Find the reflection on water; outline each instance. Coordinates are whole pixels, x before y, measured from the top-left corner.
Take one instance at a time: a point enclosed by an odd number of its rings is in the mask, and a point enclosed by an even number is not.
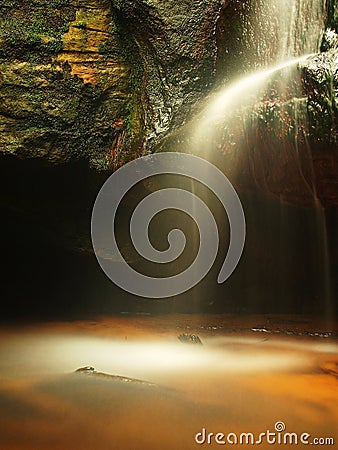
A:
[[[150,317],[103,319],[97,322],[80,322],[64,324],[42,324],[21,329],[2,330],[1,347],[0,424],[3,449],[66,449],[186,449],[195,448],[194,436],[204,428],[211,432],[262,432],[273,428],[276,421],[283,421],[289,431],[310,433],[314,436],[333,437],[338,423],[337,381],[338,346],[335,339],[294,337],[284,338],[272,334],[238,331],[233,318],[175,316],[170,318]],[[99,371],[147,380],[156,383],[158,387],[74,373],[75,368],[90,364]],[[192,320],[209,322],[215,325],[201,328],[199,333],[204,345],[198,346],[180,343],[177,337],[185,323],[189,331],[193,326]],[[297,329],[304,327],[303,322],[292,321],[292,328]]]

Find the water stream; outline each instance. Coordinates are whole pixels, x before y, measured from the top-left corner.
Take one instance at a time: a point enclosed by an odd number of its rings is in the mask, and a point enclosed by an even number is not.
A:
[[[250,327],[263,325],[262,317],[240,319],[240,327],[247,331],[236,332],[239,318],[222,316],[203,316],[204,326],[199,326],[196,316],[170,316],[160,317],[114,317],[93,322],[53,323],[1,331],[0,358],[0,426],[3,449],[38,450],[94,450],[154,450],[193,449],[197,447],[193,437],[205,427],[209,432],[238,433],[250,432],[256,435],[267,430],[274,430],[274,424],[280,421],[285,424],[287,432],[308,433],[313,437],[336,438],[337,408],[337,343],[329,338],[303,336],[297,338],[263,332],[250,332]],[[284,316],[269,324],[271,328],[291,326],[298,329],[306,328],[320,331],[319,324],[313,324],[308,317],[299,322]],[[175,335],[181,331],[193,332],[197,329],[204,345],[182,344]],[[74,373],[75,369],[88,365],[93,366],[100,374]],[[144,381],[134,383],[131,378]]]
[[[326,323],[317,323],[315,316],[295,315],[301,308],[290,316],[212,315],[123,316],[87,321],[39,324],[0,330],[0,416],[1,448],[27,450],[185,450],[199,448],[193,436],[205,429],[213,433],[262,433],[283,422],[287,432],[308,433],[313,437],[336,438],[338,414],[337,378],[338,366],[336,337]],[[210,159],[220,152],[225,158],[224,172],[235,181],[242,176],[240,163],[244,154],[251,163],[256,187],[273,194],[271,202],[261,205],[249,196],[244,205],[248,221],[248,259],[244,263],[244,275],[233,283],[240,297],[252,297],[255,285],[261,277],[273,287],[267,294],[269,303],[276,311],[292,290],[296,300],[299,294],[296,281],[289,280],[291,290],[286,289],[284,275],[294,272],[294,279],[306,267],[298,285],[319,286],[317,293],[329,316],[331,312],[327,226],[311,174],[311,150],[307,141],[301,98],[297,97],[300,80],[297,64],[303,64],[308,55],[318,51],[324,20],[324,0],[252,0],[248,11],[243,10],[243,45],[247,66],[238,68],[238,76],[214,93],[193,123],[188,150]],[[297,184],[300,178],[309,199],[309,210],[285,205],[285,194],[278,193],[280,179],[274,184],[270,173],[281,165],[285,154],[291,159]],[[145,379],[160,386],[157,390],[119,380],[90,377],[73,371],[88,364],[105,373]],[[200,334],[203,346],[184,345],[176,337],[183,332]],[[283,118],[289,116],[291,130],[286,139]],[[299,156],[304,150],[309,169],[305,173]],[[277,265],[276,278],[270,277],[269,266]],[[266,171],[258,171],[259,163],[263,168],[266,161]],[[277,141],[282,142],[278,148],[273,148]],[[212,293],[205,289],[209,301]],[[206,444],[209,449],[220,447]]]
[[[325,28],[325,0],[288,0],[284,2],[277,0],[256,0],[240,8],[240,18],[243,27],[240,46],[235,50],[242,55],[245,65],[237,67],[235,79],[228,80],[225,86],[213,95],[195,121],[197,130],[197,139],[206,138],[210,140],[210,135],[221,121],[223,127],[229,126],[230,119],[239,108],[245,108],[244,114],[250,114],[250,110],[256,102],[269,99],[274,100],[278,98],[283,101],[292,100],[296,95],[302,97],[299,71],[291,69],[298,64],[304,63],[308,57],[319,51],[322,38]],[[281,71],[278,83],[273,85],[272,92],[267,90],[272,78]]]
[[[310,230],[308,240],[297,251],[309,255],[304,263],[314,279],[317,292],[309,295],[309,301],[313,303],[318,301],[325,305],[328,321],[332,312],[331,302],[330,269],[325,213],[317,194],[306,106],[307,99],[304,93],[301,66],[319,50],[324,30],[325,10],[325,0],[291,0],[284,2],[276,0],[256,0],[241,9],[240,15],[243,26],[241,47],[236,49],[246,62],[245,66],[237,67],[237,74],[210,95],[201,111],[190,123],[186,145],[188,151],[220,164],[225,174],[236,184],[250,186],[279,205],[281,218],[283,218],[284,228],[273,222],[273,209],[268,205],[264,208],[267,222],[271,219],[271,229],[276,228],[281,245],[278,255],[274,246],[271,251],[279,261],[278,276],[286,284],[292,285],[291,277],[298,278],[298,268],[285,268],[285,262],[293,259],[293,242],[289,240],[294,228]],[[257,217],[263,210],[252,208],[248,205],[245,212],[252,215],[248,222],[258,227],[261,220]],[[261,251],[263,233],[258,237],[257,254]],[[300,210],[288,207],[288,203],[298,205]],[[314,212],[303,212],[303,206]],[[300,242],[304,236],[298,236]],[[285,294],[290,296],[288,288]]]

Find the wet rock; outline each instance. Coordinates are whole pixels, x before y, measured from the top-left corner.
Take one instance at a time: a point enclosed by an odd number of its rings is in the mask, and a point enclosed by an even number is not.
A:
[[[315,332],[305,331],[307,330],[300,331],[288,329],[270,329],[266,327],[254,327],[256,328],[251,328],[251,331],[256,332],[264,333],[283,334],[291,336],[302,336],[318,338],[327,338],[336,339],[337,337],[337,333],[335,332]]]
[[[133,151],[133,142],[138,142],[138,118],[132,116],[130,95],[132,70],[128,59],[124,53],[119,34],[112,16],[111,2],[95,0],[89,2],[68,0],[50,2],[42,0],[38,2],[25,0],[19,2],[14,0],[0,7],[1,30],[0,35],[1,48],[0,53],[0,125],[1,129],[0,144],[1,152],[21,158],[38,158],[50,165],[64,164],[76,160],[86,160],[98,171],[118,166],[124,161],[123,146],[128,146],[131,155]]]
[[[94,367],[90,366],[84,366],[84,367],[76,369],[74,373],[76,373],[83,374],[87,376],[91,376],[95,377],[102,378],[109,380],[117,381],[125,383],[140,384],[146,386],[152,387],[156,387],[159,386],[155,384],[147,381],[128,377],[117,375],[109,374],[102,372],[96,371]]]
[[[179,335],[178,338],[182,343],[185,343],[197,345],[202,345],[202,342],[198,335],[192,334],[182,333],[184,334]]]
[[[210,324],[204,324],[206,325],[201,325],[200,328],[203,329],[210,331],[214,331],[221,330],[224,328],[222,325]]]
[[[24,158],[41,158],[50,164],[59,164],[75,159],[86,159],[96,170],[113,169],[153,147],[167,131],[183,123],[192,104],[202,97],[212,84],[216,52],[215,27],[222,1],[205,0],[180,2],[140,1],[80,0],[49,1],[12,0],[0,6],[1,31],[0,70],[0,94],[3,102],[0,108],[0,125],[2,129],[0,144],[2,152]]]
[[[333,376],[338,379],[338,363],[335,361],[327,361],[322,365],[321,370],[322,372],[329,375]]]
[[[118,16],[128,31],[129,37],[137,42],[143,81],[141,85],[144,100],[143,104],[146,146],[148,150],[152,149],[167,132],[171,131],[184,123],[192,105],[203,97],[213,83],[217,49],[216,44],[215,28],[222,5],[221,1],[204,0],[179,2],[172,0],[164,2],[157,0],[128,0],[119,4]]]
[[[86,373],[91,373],[96,372],[94,367],[90,366],[84,366],[86,367],[82,367],[75,370],[75,372],[85,373],[88,374]]]
[[[268,328],[263,327],[261,328],[252,328],[251,331],[257,332],[272,333],[272,331],[267,329]]]
[[[310,123],[310,135],[314,143],[334,143],[338,142],[338,131],[337,127],[338,111],[338,49],[334,48],[326,52],[319,54],[312,58],[304,68],[304,82],[308,98],[308,112]]]
[[[335,30],[333,30],[330,28],[326,30],[324,34],[323,39],[322,47],[321,47],[323,51],[327,51],[330,49],[337,48],[338,46],[338,35]]]
[[[115,169],[134,157],[161,148],[164,139],[175,140],[180,151],[186,146],[178,130],[188,121],[201,99],[205,98],[217,80],[223,82],[233,75],[255,70],[257,61],[268,63],[275,55],[274,45],[266,45],[266,34],[276,37],[274,10],[262,11],[261,0],[240,2],[236,0],[161,1],[157,0],[91,1],[78,0],[48,1],[10,0],[0,5],[1,32],[0,75],[0,147],[2,152],[22,159],[38,158],[50,165],[63,164],[75,159],[88,161],[95,170]],[[273,97],[256,111],[266,125],[267,135],[277,122],[276,141],[285,141],[286,150],[279,148],[274,152],[263,149],[268,155],[261,156],[260,143],[266,141],[264,133],[260,133],[257,148],[239,153],[242,142],[234,142],[232,137],[227,148],[220,142],[213,146],[213,152],[221,146],[221,162],[226,168],[242,174],[246,183],[295,204],[309,205],[308,173],[312,170],[312,161],[306,161],[304,172],[299,174],[293,160],[298,148],[293,148],[287,153],[288,142],[307,138],[303,116],[309,113],[312,142],[336,143],[336,62],[333,51],[336,40],[336,8],[332,0],[327,5],[328,13],[327,28],[322,49],[332,49],[312,63],[305,70],[306,90],[309,98],[307,109],[305,95],[292,104],[283,104]],[[264,15],[257,17],[265,27],[255,31],[251,17],[257,11]],[[324,205],[326,195],[330,196],[330,204],[338,201],[331,192],[334,187],[331,182],[328,195],[325,186],[321,189]],[[325,158],[318,163],[319,181],[329,163]],[[302,158],[306,160],[307,148],[301,142],[299,149]],[[291,109],[295,110],[300,123],[299,127],[293,122]],[[258,44],[252,49],[253,37]],[[235,125],[229,132],[236,135]],[[256,167],[252,174],[250,167]]]

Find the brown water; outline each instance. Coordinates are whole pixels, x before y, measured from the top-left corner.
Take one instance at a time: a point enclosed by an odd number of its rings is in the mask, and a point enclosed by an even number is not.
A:
[[[219,447],[217,443],[198,445],[193,437],[204,428],[209,432],[228,434],[250,432],[258,434],[269,430],[273,433],[275,423],[281,421],[287,426],[285,432],[309,433],[312,437],[335,437],[338,423],[338,384],[337,380],[338,346],[335,338],[294,336],[289,333],[327,331],[325,325],[310,318],[273,317],[253,316],[245,318],[230,316],[179,316],[160,317],[123,317],[68,323],[50,323],[2,328],[0,350],[0,422],[1,450],[135,449],[189,449],[207,446],[213,448]],[[143,379],[156,383],[158,387],[94,376],[73,373],[76,368],[92,364],[98,371]],[[183,344],[176,337],[182,332],[199,334],[204,346]],[[283,448],[293,448],[290,443]],[[247,444],[240,447],[255,447]],[[254,332],[252,328],[264,330]],[[261,448],[269,446],[266,442]]]

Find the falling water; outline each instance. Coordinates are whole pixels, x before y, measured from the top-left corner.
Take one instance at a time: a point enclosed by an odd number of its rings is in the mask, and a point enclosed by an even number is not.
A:
[[[299,56],[319,51],[322,35],[324,31],[324,22],[325,0],[254,0],[249,2],[244,1],[239,10],[240,21],[242,25],[242,43],[244,56],[250,70],[254,70]]]
[[[242,5],[240,15],[243,26],[242,49],[235,49],[243,53],[246,63],[246,67],[238,67],[238,71],[245,72],[250,69],[251,74],[229,83],[211,99],[202,114],[202,123],[199,116],[197,124],[199,138],[207,126],[210,133],[210,126],[221,118],[227,121],[237,108],[256,102],[262,98],[262,90],[276,73],[283,71],[283,82],[279,84],[279,97],[283,98],[287,97],[290,83],[298,84],[300,76],[293,71],[287,70],[299,63],[305,62],[307,58],[319,50],[325,26],[324,18],[325,0],[288,0],[284,2],[277,0],[256,0],[247,5]],[[300,85],[299,87],[291,93],[300,95]]]
[[[232,114],[235,109],[241,106],[247,106],[250,101],[257,101],[257,98],[261,92],[261,89],[269,78],[269,77],[277,72],[295,65],[298,63],[305,62],[305,60],[312,55],[307,55],[291,59],[282,63],[280,63],[273,67],[259,71],[245,77],[225,88],[216,95],[213,101],[209,103],[203,112],[202,124],[199,119],[198,127],[199,133],[203,133],[204,127],[209,127],[221,120],[225,120]]]
[[[292,235],[294,222],[304,221],[303,226],[312,230],[310,240],[306,245],[312,249],[309,254],[308,270],[317,278],[319,303],[325,304],[326,313],[330,314],[330,291],[328,277],[330,267],[328,254],[325,219],[325,212],[317,196],[309,134],[306,105],[307,99],[304,94],[299,66],[306,64],[306,60],[319,50],[325,27],[325,0],[255,0],[249,3],[245,2],[240,8],[242,28],[242,39],[235,51],[243,54],[244,65],[237,68],[237,76],[229,80],[226,76],[224,86],[210,96],[200,114],[196,118],[188,139],[190,151],[219,162],[215,154],[221,153],[224,161],[223,171],[234,181],[241,180],[250,172],[257,189],[269,194],[279,203],[285,229],[279,228],[282,255],[275,255],[281,265],[278,269],[283,273],[283,262],[292,260],[292,252],[287,244],[288,236]],[[299,216],[285,207],[285,201],[296,204],[311,206],[313,213],[299,212]],[[286,187],[282,185],[285,181],[278,178],[280,167],[286,164]],[[267,205],[266,215],[272,214]],[[318,271],[316,265],[324,268]],[[254,216],[260,213],[253,211]]]
[[[277,0],[272,2],[280,17],[281,28],[280,33],[280,43],[276,58],[282,59],[308,53],[319,51],[322,35],[324,31],[324,16],[325,0],[302,0],[281,2]]]

